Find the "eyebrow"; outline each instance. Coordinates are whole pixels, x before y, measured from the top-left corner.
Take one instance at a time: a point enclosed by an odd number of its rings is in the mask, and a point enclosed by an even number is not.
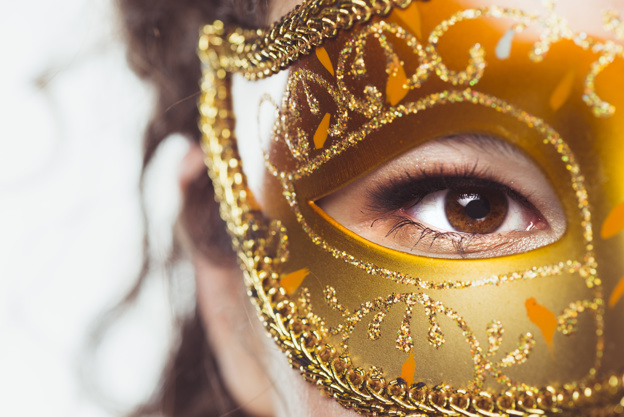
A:
[[[511,156],[524,156],[524,154],[515,146],[507,141],[483,134],[474,133],[447,136],[437,140],[441,143],[445,143],[450,145],[459,144],[471,146],[477,150],[486,152],[490,152],[502,155]]]

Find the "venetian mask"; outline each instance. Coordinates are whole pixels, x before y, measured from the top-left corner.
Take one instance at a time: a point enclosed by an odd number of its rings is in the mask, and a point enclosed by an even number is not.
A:
[[[380,416],[437,415],[493,416],[573,413],[602,415],[623,413],[624,375],[624,42],[623,6],[586,6],[566,1],[388,0],[307,1],[268,29],[244,30],[215,22],[203,28],[198,48],[204,70],[200,110],[206,163],[251,296],[267,331],[302,376],[349,409]]]

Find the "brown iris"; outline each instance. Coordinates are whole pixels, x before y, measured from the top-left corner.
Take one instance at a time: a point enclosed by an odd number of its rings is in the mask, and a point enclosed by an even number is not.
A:
[[[450,189],[446,196],[445,203],[445,213],[450,224],[456,231],[464,233],[482,234],[491,233],[497,230],[501,225],[505,219],[508,209],[508,202],[506,194],[500,190],[474,187],[467,187],[463,188]]]

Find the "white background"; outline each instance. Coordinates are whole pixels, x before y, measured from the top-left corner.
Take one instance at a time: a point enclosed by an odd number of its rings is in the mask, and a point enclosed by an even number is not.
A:
[[[151,107],[152,93],[129,71],[112,0],[34,0],[5,4],[0,19],[0,273],[0,416],[116,416],[150,393],[157,380],[167,349],[170,327],[170,313],[165,273],[155,272],[138,307],[126,314],[107,336],[100,350],[94,353],[87,349],[88,332],[96,319],[119,299],[134,281],[141,259],[141,224],[137,186],[141,154],[140,139]],[[175,174],[186,146],[181,138],[174,138],[158,155],[155,168],[151,170],[148,196],[157,258],[164,259],[169,245],[170,227],[178,202]]]

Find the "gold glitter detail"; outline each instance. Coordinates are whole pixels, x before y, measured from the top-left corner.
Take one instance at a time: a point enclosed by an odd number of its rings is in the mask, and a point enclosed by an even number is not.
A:
[[[384,319],[385,319],[386,311],[380,311],[375,315],[373,319],[369,325],[368,336],[371,341],[378,340],[381,336],[380,326]],[[408,349],[408,351],[410,350],[412,349]]]
[[[380,297],[364,303],[352,313],[338,301],[335,288],[328,286],[325,290],[325,297],[328,304],[344,318],[344,323],[334,328],[330,328],[330,334],[342,334],[341,346],[345,352],[349,352],[349,340],[357,324],[364,320],[368,315],[377,311],[369,325],[369,339],[373,341],[378,340],[381,335],[380,327],[387,314],[394,305],[401,303],[406,304],[406,311],[399,330],[396,344],[396,348],[407,353],[413,353],[414,345],[409,327],[414,305],[421,305],[429,323],[429,329],[427,335],[427,339],[430,345],[437,349],[442,347],[444,343],[444,336],[437,320],[437,314],[443,315],[452,320],[464,335],[470,347],[470,352],[474,365],[474,379],[470,384],[471,390],[480,387],[488,376],[493,378],[499,383],[512,387],[522,386],[504,374],[503,369],[526,362],[535,344],[534,336],[529,332],[520,335],[517,348],[506,354],[500,361],[492,362],[489,358],[497,352],[502,342],[503,327],[500,322],[491,322],[486,328],[489,344],[487,352],[483,351],[476,337],[464,319],[455,311],[447,307],[441,302],[432,300],[427,294],[419,293],[392,294],[386,297]]]
[[[617,40],[624,41],[624,23],[617,12],[612,10],[606,10],[603,14],[603,26],[607,31],[612,32],[615,36]]]
[[[275,73],[309,52],[328,38],[335,36],[339,30],[351,28],[355,22],[368,22],[373,16],[386,14],[395,6],[403,8],[410,4],[411,0],[378,0],[372,5],[356,0],[338,2],[320,7],[322,0],[316,0],[305,3],[266,30],[245,30],[239,29],[226,33],[222,23],[218,21],[204,27],[199,45],[202,52],[213,48],[218,55],[213,65],[229,72],[240,72],[250,79],[262,77]],[[580,48],[600,54],[598,60],[593,63],[585,81],[585,92],[583,99],[592,109],[597,117],[608,117],[615,111],[614,107],[599,98],[595,91],[595,78],[617,57],[624,57],[623,46],[611,41],[600,42],[584,33],[574,33],[566,20],[556,14],[554,2],[545,1],[544,5],[547,12],[546,16],[532,15],[521,10],[504,8],[495,6],[461,11],[440,24],[430,33],[427,46],[423,49],[416,36],[410,35],[409,45],[418,47],[423,63],[412,78],[410,85],[413,89],[422,83],[424,77],[432,70],[443,80],[455,85],[475,85],[482,75],[485,65],[482,46],[475,44],[470,50],[470,62],[466,71],[457,72],[449,70],[443,63],[436,50],[439,39],[453,26],[462,21],[490,17],[511,19],[515,21],[513,31],[517,33],[532,25],[541,28],[540,39],[534,44],[530,57],[537,62],[541,61],[554,43],[564,40],[573,40]],[[622,40],[624,29],[618,14],[613,10],[604,13],[603,24],[605,30],[613,32],[618,39]],[[356,68],[363,69],[363,60],[356,60]]]
[[[413,339],[411,334],[410,325],[410,321],[412,316],[413,304],[407,303],[406,311],[399,330],[397,333],[396,344],[396,348],[405,352],[408,353],[412,351],[414,347]],[[429,333],[430,344],[438,343],[437,348],[443,343],[443,337],[439,331],[439,327],[435,321],[430,330]],[[436,334],[440,334],[441,340],[435,338]]]
[[[530,353],[535,345],[535,341],[531,333],[527,333],[520,336],[517,349],[511,352],[504,357],[500,360],[499,365],[501,368],[505,368],[524,363],[528,358]]]
[[[330,344],[318,343],[326,332],[319,317],[316,321],[309,319],[309,292],[303,287],[299,300],[304,300],[303,306],[292,305],[285,317],[273,307],[273,298],[279,295],[278,275],[274,271],[288,253],[268,243],[277,239],[260,239],[260,235],[287,237],[285,229],[275,222],[267,224],[257,212],[251,211],[246,199],[248,195],[243,185],[234,181],[234,173],[242,173],[238,161],[234,138],[220,135],[226,129],[233,131],[232,118],[223,118],[211,109],[229,108],[227,96],[218,93],[222,87],[229,88],[227,80],[220,80],[206,70],[202,87],[203,93],[200,107],[202,114],[201,128],[204,135],[203,148],[207,155],[206,161],[215,186],[216,197],[221,203],[221,211],[245,272],[245,281],[267,329],[282,349],[288,352],[287,358],[293,366],[301,371],[303,376],[331,395],[340,403],[360,413],[400,417],[419,415],[459,414],[473,417],[477,415],[502,417],[511,415],[527,417],[557,408],[577,411],[584,409],[597,416],[613,410],[612,406],[587,405],[585,387],[582,383],[562,387],[555,391],[556,395],[522,389],[496,394],[449,389],[442,394],[436,387],[430,388],[422,383],[417,382],[406,387],[386,380],[382,369],[373,366],[367,371],[352,366],[349,360],[339,356]],[[620,376],[609,376],[592,383],[591,398],[598,398],[604,393],[611,396],[624,395],[624,379]],[[518,348],[498,363],[501,369],[525,360],[532,347],[530,334],[521,337]],[[539,401],[540,397],[551,399],[546,409]],[[560,268],[575,268],[570,262]]]
[[[371,24],[357,34],[340,53],[336,70],[336,87],[319,75],[307,70],[297,70],[291,74],[281,108],[294,110],[283,111],[275,135],[281,134],[285,142],[293,149],[310,149],[309,138],[297,125],[301,117],[298,99],[298,88],[302,88],[306,97],[310,97],[310,84],[317,84],[329,94],[337,109],[333,124],[330,128],[329,135],[335,137],[345,136],[311,159],[308,153],[292,153],[299,162],[299,168],[294,172],[278,173],[274,167],[268,166],[274,173],[286,175],[291,181],[309,175],[320,166],[359,142],[369,133],[386,123],[381,123],[395,108],[385,109],[382,94],[374,85],[368,85],[364,91],[364,98],[349,90],[346,84],[346,77],[351,73],[357,78],[362,78],[367,74],[363,63],[369,37],[376,39],[385,52],[387,61],[386,72],[389,77],[387,92],[387,99],[392,103],[397,103],[404,97],[408,90],[418,88],[433,72],[442,79],[454,85],[471,85],[482,76],[484,65],[482,48],[478,46],[472,47],[470,60],[466,71],[451,71],[442,62],[434,46],[423,47],[417,38],[398,25],[383,21]],[[407,77],[401,63],[386,35],[390,34],[404,41],[423,62],[411,77]],[[360,113],[370,120],[359,132],[345,132],[350,112]],[[346,68],[346,62],[352,53],[354,57],[352,69]],[[316,115],[317,110],[310,106],[311,112]],[[438,37],[447,29],[441,29]]]
[[[599,307],[603,304],[602,299],[597,299],[593,300],[587,300],[574,302],[564,309],[561,315],[557,317],[557,328],[562,334],[567,335],[573,334],[577,331],[578,314],[586,311],[591,311],[595,314],[599,314],[601,310]]]
[[[348,132],[343,140],[334,140],[332,146],[316,157],[310,158],[307,154],[300,160],[300,167],[295,172],[280,172],[267,160],[267,167],[282,183],[286,197],[303,229],[315,243],[335,256],[368,273],[388,278],[402,284],[413,285],[426,289],[455,289],[486,285],[498,285],[516,280],[553,276],[566,272],[580,275],[592,289],[594,274],[584,272],[596,268],[591,251],[593,237],[583,177],[572,153],[565,142],[544,122],[495,97],[480,93],[468,88],[462,91],[450,90],[429,95],[415,102],[407,103],[385,110],[380,94],[373,85],[366,86],[364,98],[359,98],[346,87],[345,76],[350,73],[359,79],[366,76],[363,53],[368,37],[374,34],[387,56],[386,72],[392,76],[400,62],[385,34],[390,33],[399,39],[408,39],[416,55],[426,58],[426,53],[416,40],[398,26],[380,22],[371,25],[354,36],[339,55],[335,86],[317,75],[305,70],[297,70],[291,76],[283,103],[283,109],[299,108],[296,101],[298,86],[303,85],[305,93],[309,97],[308,83],[316,83],[334,99],[338,116],[331,134],[337,137],[343,134],[350,111],[359,112],[369,119],[360,129]],[[544,138],[544,144],[553,146],[560,155],[570,174],[572,186],[576,193],[582,218],[587,251],[584,261],[569,260],[558,264],[532,268],[528,270],[469,282],[425,282],[415,277],[408,277],[398,271],[391,271],[361,260],[330,245],[310,228],[300,210],[293,183],[300,177],[307,175],[348,147],[353,146],[372,132],[400,117],[445,104],[467,102],[490,108],[512,116],[541,133]],[[457,315],[457,323],[464,333],[474,355],[475,369],[474,386],[480,386],[487,374],[501,383],[511,386],[516,384],[503,374],[502,368],[525,362],[535,341],[530,332],[521,336],[518,349],[505,357],[497,364],[488,363],[463,319]],[[342,346],[347,352],[349,338],[356,324],[373,310],[380,310],[369,323],[369,338],[374,341],[381,337],[381,324],[385,318],[388,306],[401,300],[394,295],[387,299],[380,299],[364,304],[352,314],[338,303],[334,292],[330,289],[326,296],[332,307],[342,311],[346,323],[330,330],[332,334],[343,334]],[[476,46],[473,50],[472,70],[451,74],[442,67],[436,71],[446,81],[450,80],[452,84],[470,83],[483,67],[479,59],[482,50]],[[300,110],[294,116],[283,111],[280,121],[281,130],[288,144],[292,139],[309,141],[300,129],[289,135],[288,128],[297,125],[297,118],[301,117]],[[409,328],[410,313],[403,320],[397,334],[396,348],[408,352],[414,348]],[[431,322],[428,334],[429,343],[437,348],[443,345],[444,337],[430,306],[426,306],[425,312]],[[594,305],[598,340],[596,367],[600,364],[602,353],[602,318],[599,305],[592,301],[578,301]],[[412,84],[415,88],[427,78],[429,69],[426,67],[413,75]],[[354,57],[351,73],[346,67],[347,57],[353,53]],[[596,286],[596,301],[601,299],[600,287]],[[442,26],[441,33],[449,28]],[[470,17],[470,13],[458,15]]]
[[[488,356],[494,355],[499,349],[502,342],[502,338],[504,331],[503,324],[499,321],[493,321],[488,324],[486,331],[488,338],[489,345],[488,352]]]

